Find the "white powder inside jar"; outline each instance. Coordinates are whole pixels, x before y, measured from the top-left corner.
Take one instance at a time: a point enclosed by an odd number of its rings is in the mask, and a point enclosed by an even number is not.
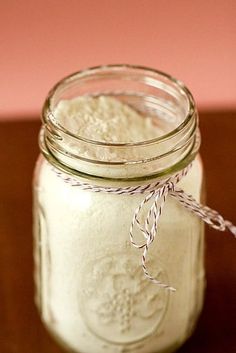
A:
[[[144,278],[140,264],[141,252],[131,246],[129,240],[129,229],[134,210],[143,199],[143,195],[122,196],[84,191],[65,183],[53,172],[48,164],[42,161],[36,189],[40,215],[40,244],[39,248],[42,270],[38,269],[39,276],[38,283],[41,293],[43,319],[51,331],[63,341],[67,347],[81,353],[102,353],[106,351],[114,353],[125,351],[140,353],[158,352],[178,344],[188,336],[188,328],[193,324],[201,306],[203,277],[201,240],[202,236],[202,228],[199,220],[186,211],[172,199],[168,199],[160,221],[158,238],[152,246],[150,257],[154,259],[154,273],[158,273],[161,280],[176,287],[177,291],[173,297]],[[54,114],[59,123],[74,134],[98,141],[115,142],[137,142],[152,139],[163,134],[164,130],[154,123],[152,118],[144,117],[130,107],[111,97],[80,97],[59,102]],[[181,181],[181,186],[198,200],[200,200],[202,170],[198,158],[187,177]],[[99,150],[86,147],[79,151],[88,156],[102,157]],[[122,153],[119,149],[116,154]]]
[[[96,98],[85,96],[81,96],[73,99],[60,101],[53,113],[60,124],[73,134],[97,141],[114,143],[116,142],[120,143],[139,142],[153,139],[164,133],[155,124],[155,119],[148,117],[144,117],[131,107],[114,98],[107,96],[100,96]]]
[[[60,101],[54,110],[54,116],[58,123],[68,131],[79,138],[74,138],[64,134],[63,139],[60,143],[62,148],[67,151],[67,155],[61,155],[57,158],[70,167],[85,173],[102,177],[115,178],[124,178],[146,176],[152,174],[154,170],[166,169],[168,166],[173,165],[173,161],[176,157],[171,155],[162,159],[155,158],[170,151],[171,146],[166,142],[160,143],[156,147],[156,139],[164,135],[174,128],[174,123],[167,123],[166,120],[156,115],[141,114],[130,106],[110,96],[91,97],[87,96],[81,96],[73,99]],[[116,166],[109,167],[109,163],[116,163]],[[78,157],[70,159],[70,155]],[[138,145],[132,145],[132,143],[138,143]],[[108,165],[98,164],[101,162]],[[127,145],[122,147],[122,143]],[[145,160],[145,163],[139,164]],[[147,141],[152,142],[147,144]],[[82,140],[89,139],[89,141]],[[129,162],[128,166],[125,164]]]
[[[141,115],[139,112],[115,98],[108,96],[91,97],[87,96],[82,96],[69,100],[64,100],[59,102],[54,111],[54,116],[60,125],[73,134],[78,137],[109,144],[134,143],[152,140],[159,137],[165,133],[166,125],[162,120],[155,117]],[[66,150],[73,154],[78,156],[83,159],[89,159],[95,161],[118,162],[125,162],[133,160],[142,160],[145,158],[151,158],[156,156],[155,146],[149,146],[145,148],[140,147],[118,148],[112,145],[104,146],[98,145],[95,147],[92,143],[71,139],[65,135]],[[87,173],[86,169],[89,168],[91,173],[96,174],[96,170],[92,170],[93,166],[83,166],[83,162],[76,160],[70,160],[72,166],[81,171]],[[99,175],[112,177],[117,176],[115,171],[110,169],[110,171],[105,171],[105,175]],[[122,170],[123,166],[121,166],[119,173],[123,174]],[[159,153],[160,153],[162,146],[159,146]],[[65,163],[67,158],[62,157]],[[106,173],[115,173],[110,175]]]

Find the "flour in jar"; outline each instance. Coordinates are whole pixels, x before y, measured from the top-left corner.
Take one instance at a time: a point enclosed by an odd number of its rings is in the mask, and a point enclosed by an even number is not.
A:
[[[81,96],[73,99],[60,101],[54,112],[55,117],[58,122],[69,131],[78,136],[89,139],[102,142],[119,143],[141,142],[153,139],[161,135],[162,131],[155,125],[155,119],[148,116],[144,117],[139,113],[128,105],[123,103],[117,99],[107,96],[100,96],[96,98],[85,96]]]
[[[107,96],[101,96],[96,98],[87,96],[83,96],[72,99],[60,101],[53,113],[57,122],[71,133],[80,138],[108,144],[104,147],[95,148],[87,143],[78,143],[72,139],[67,143],[67,149],[83,158],[112,162],[143,159],[144,155],[142,148],[131,148],[128,150],[120,148],[115,148],[113,144],[138,143],[155,139],[163,135],[167,132],[171,125],[167,125],[165,121],[157,118],[157,116],[145,115],[128,105],[123,103],[117,99]],[[155,150],[151,146],[145,150],[145,158],[150,158],[155,154]]]
[[[132,247],[129,240],[129,230],[134,211],[143,199],[143,195],[117,195],[85,191],[67,184],[60,179],[45,160],[41,158],[35,191],[38,219],[35,235],[39,245],[36,251],[36,277],[43,320],[54,335],[62,340],[67,348],[81,353],[128,352],[143,353],[160,352],[176,346],[187,337],[190,327],[195,320],[202,304],[203,273],[202,256],[202,226],[199,219],[185,210],[171,198],[167,200],[159,225],[158,241],[153,243],[148,263],[153,274],[177,288],[177,292],[173,295],[154,285],[143,276],[140,261],[141,253]],[[83,96],[59,102],[53,113],[57,122],[73,135],[91,140],[112,143],[129,143],[150,140],[162,135],[166,132],[153,117],[145,116],[126,104],[111,97],[103,96],[96,98]],[[202,172],[200,159],[194,161],[192,169],[180,184],[183,189],[200,201]],[[78,153],[84,158],[99,159],[110,157],[110,153],[101,156],[101,150],[90,144],[79,147]],[[123,149],[119,147],[114,150],[111,158],[116,159],[123,155]],[[90,169],[86,164],[87,173],[96,175],[96,166]],[[108,181],[104,179],[99,184],[107,185]],[[127,159],[134,156],[125,155]],[[73,140],[68,140],[71,145]],[[80,162],[77,165],[79,171]]]

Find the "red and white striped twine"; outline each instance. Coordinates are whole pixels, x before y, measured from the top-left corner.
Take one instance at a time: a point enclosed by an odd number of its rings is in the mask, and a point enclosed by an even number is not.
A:
[[[145,275],[149,280],[161,287],[174,292],[176,289],[162,282],[150,275],[146,265],[148,252],[150,246],[153,242],[158,232],[158,222],[162,212],[166,200],[169,195],[176,199],[187,209],[199,217],[211,227],[220,231],[225,231],[227,228],[236,238],[236,226],[229,221],[224,219],[218,212],[197,202],[192,196],[187,194],[181,189],[176,186],[181,179],[188,174],[192,164],[190,164],[179,172],[164,180],[148,184],[142,185],[123,187],[105,187],[92,185],[86,182],[82,182],[75,178],[64,173],[53,167],[53,171],[65,182],[73,186],[79,187],[80,189],[93,192],[102,192],[120,195],[147,194],[135,211],[131,224],[129,233],[131,242],[134,247],[139,249],[143,249],[142,260],[142,268]],[[144,207],[144,205],[150,203],[150,206],[146,218],[143,224],[140,223],[139,216]],[[136,226],[142,234],[145,240],[141,244],[135,241],[134,232]]]

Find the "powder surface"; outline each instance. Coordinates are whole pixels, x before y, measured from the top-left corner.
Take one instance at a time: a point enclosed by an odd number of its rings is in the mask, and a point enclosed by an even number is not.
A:
[[[75,135],[98,141],[118,143],[137,142],[153,139],[163,134],[163,131],[157,126],[154,118],[142,115],[128,105],[123,103],[117,99],[107,96],[101,96],[97,98],[86,96],[81,96],[73,99],[60,101],[56,108],[54,113],[56,118],[62,126]]]

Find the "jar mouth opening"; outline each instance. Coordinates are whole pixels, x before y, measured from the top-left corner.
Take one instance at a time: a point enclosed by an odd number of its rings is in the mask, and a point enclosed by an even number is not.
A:
[[[45,125],[49,125],[57,129],[56,131],[61,132],[73,139],[93,145],[108,147],[124,147],[147,146],[166,141],[178,135],[189,123],[196,112],[195,103],[191,93],[185,85],[181,81],[164,72],[151,68],[137,65],[121,64],[108,65],[96,66],[81,70],[67,76],[58,82],[50,91],[46,99],[43,107],[42,116],[43,122]],[[76,134],[75,134],[59,123],[53,112],[53,106],[58,92],[64,91],[63,87],[77,82],[81,79],[87,78],[91,78],[99,72],[100,76],[103,72],[105,73],[110,70],[117,73],[118,73],[124,70],[133,70],[146,76],[148,82],[148,75],[156,75],[156,82],[158,77],[165,80],[167,85],[169,84],[174,86],[181,96],[184,96],[187,102],[187,107],[185,115],[180,124],[168,132],[160,136],[147,140],[135,142],[115,142],[99,141]],[[97,95],[103,95],[103,92]],[[152,82],[154,86],[155,82]]]

